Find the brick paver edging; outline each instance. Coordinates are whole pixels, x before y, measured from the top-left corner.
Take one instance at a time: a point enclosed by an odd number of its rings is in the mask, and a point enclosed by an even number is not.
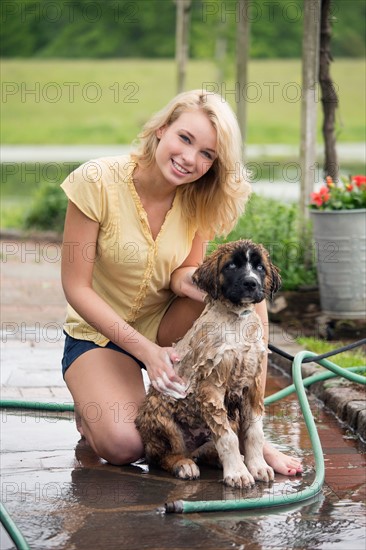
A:
[[[365,387],[341,378],[336,378],[328,380],[314,383],[307,389],[325,404],[324,405],[334,413],[339,420],[347,425],[361,440],[366,441],[366,392]],[[291,377],[292,362],[287,359],[274,353],[269,356],[269,364],[274,367],[278,367]],[[302,366],[302,370],[304,378],[323,371],[326,369],[314,363],[307,363]]]

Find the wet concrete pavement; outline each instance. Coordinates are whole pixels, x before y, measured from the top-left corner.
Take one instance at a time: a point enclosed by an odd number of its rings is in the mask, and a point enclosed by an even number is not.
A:
[[[159,470],[149,470],[145,463],[122,467],[112,466],[97,458],[84,441],[79,441],[72,413],[57,414],[43,411],[17,411],[6,409],[1,410],[2,472],[2,500],[32,548],[45,550],[58,549],[101,549],[116,550],[201,548],[208,549],[315,549],[364,550],[366,541],[365,511],[365,445],[312,395],[310,400],[325,455],[326,480],[322,492],[310,502],[300,503],[289,507],[250,511],[199,513],[184,515],[163,515],[156,510],[169,500],[205,500],[251,498],[266,495],[288,495],[309,485],[314,480],[314,460],[309,440],[296,397],[290,397],[267,408],[265,422],[266,437],[282,450],[303,457],[304,475],[294,478],[277,475],[272,485],[257,483],[252,490],[242,491],[225,488],[221,482],[221,472],[207,467],[201,469],[201,479],[190,482],[180,481]],[[28,256],[20,247],[2,266],[2,397],[71,403],[70,397],[61,377],[59,367],[63,340],[61,328],[65,305],[59,281],[59,264],[50,261],[52,249],[41,248],[40,262],[31,253],[28,243]],[[290,382],[281,371],[272,369],[267,391],[270,395]],[[273,330],[272,337],[277,345],[293,353],[295,345]],[[1,534],[1,550],[15,548],[3,530]]]
[[[271,510],[203,513],[183,515],[162,515],[156,510],[167,501],[257,498],[263,495],[287,495],[299,492],[314,480],[314,462],[309,440],[296,399],[288,398],[282,403],[269,406],[265,426],[266,436],[284,451],[302,456],[305,469],[304,475],[294,478],[277,475],[272,485],[257,483],[253,490],[242,491],[226,488],[221,483],[221,471],[202,467],[200,480],[188,482],[177,480],[156,469],[149,471],[145,463],[123,467],[112,466],[97,458],[85,441],[79,441],[71,412],[60,415],[40,411],[26,412],[2,411],[2,500],[32,548],[42,549],[172,549],[189,548],[222,549],[226,548],[259,549],[317,548],[347,550],[365,549],[365,447],[343,428],[332,414],[326,412],[315,398],[311,398],[313,414],[316,420],[325,455],[326,481],[322,493],[309,502]],[[273,370],[268,393],[272,393],[288,382],[287,378]],[[14,547],[3,537],[1,546],[3,550]]]

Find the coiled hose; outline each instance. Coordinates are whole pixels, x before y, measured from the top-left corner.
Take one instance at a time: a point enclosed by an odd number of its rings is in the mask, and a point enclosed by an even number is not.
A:
[[[309,435],[315,459],[315,478],[312,484],[299,492],[287,495],[271,496],[265,496],[253,499],[200,501],[186,501],[180,500],[164,504],[163,510],[167,513],[186,513],[216,511],[237,510],[274,507],[298,503],[314,497],[320,492],[324,483],[325,470],[324,465],[324,458],[320,440],[307,398],[305,388],[315,382],[336,376],[340,376],[361,384],[366,384],[366,378],[356,372],[366,372],[366,367],[355,367],[344,369],[325,359],[317,361],[330,371],[313,375],[303,381],[301,373],[301,366],[304,359],[318,357],[313,352],[303,351],[297,354],[293,361],[292,374],[294,384],[265,399],[265,406],[275,402],[296,391]]]
[[[325,472],[323,451],[306,395],[305,388],[313,383],[333,377],[340,376],[356,383],[366,384],[366,378],[356,373],[366,373],[366,366],[349,368],[345,369],[340,367],[326,359],[321,359],[313,353],[306,350],[298,353],[294,359],[292,368],[293,384],[265,399],[265,406],[273,403],[296,391],[310,438],[315,459],[315,479],[311,485],[297,493],[283,496],[265,496],[255,499],[227,500],[201,501],[188,501],[180,500],[167,503],[160,509],[166,513],[186,513],[235,510],[275,507],[297,503],[311,499],[321,491],[324,481]],[[45,403],[15,400],[0,400],[0,408],[8,408],[45,410],[57,412],[74,411],[74,406],[69,404]],[[3,504],[1,504],[1,521],[18,550],[31,550],[22,534],[11,518]],[[303,361],[315,360],[329,371],[313,375],[303,380],[301,370]],[[338,349],[333,354],[339,353]]]

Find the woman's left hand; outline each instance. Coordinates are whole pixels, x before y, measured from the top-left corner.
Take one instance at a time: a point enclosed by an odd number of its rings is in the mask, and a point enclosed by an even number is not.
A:
[[[175,294],[180,297],[187,297],[202,303],[205,301],[206,293],[199,289],[192,281],[192,276],[205,257],[207,246],[213,235],[204,237],[197,233],[196,234],[192,242],[192,246],[189,254],[181,265],[171,274],[170,287]]]
[[[193,283],[192,276],[195,271],[195,267],[181,267],[174,271],[171,277],[171,282],[170,286],[173,291],[177,296],[184,297],[188,297],[195,300],[200,302],[204,302],[206,294],[205,292],[201,290]]]

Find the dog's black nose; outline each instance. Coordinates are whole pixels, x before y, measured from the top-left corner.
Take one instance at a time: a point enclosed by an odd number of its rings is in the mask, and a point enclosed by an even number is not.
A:
[[[245,289],[250,290],[252,291],[257,289],[259,283],[258,282],[255,278],[251,277],[252,278],[247,278],[243,281],[243,285]]]

